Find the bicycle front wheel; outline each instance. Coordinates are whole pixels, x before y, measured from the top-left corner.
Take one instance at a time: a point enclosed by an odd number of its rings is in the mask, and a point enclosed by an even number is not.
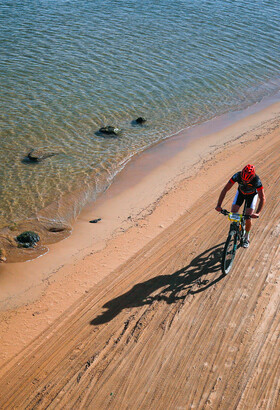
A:
[[[237,232],[235,231],[230,231],[224,247],[222,259],[222,271],[224,275],[228,274],[232,267],[236,251],[237,245]]]

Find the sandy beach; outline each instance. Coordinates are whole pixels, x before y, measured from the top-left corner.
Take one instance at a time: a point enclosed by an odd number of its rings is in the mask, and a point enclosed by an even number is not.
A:
[[[172,138],[141,154],[127,165],[104,195],[83,211],[74,226],[71,237],[50,246],[47,254],[30,262],[0,265],[0,344],[0,407],[4,409],[17,408],[110,408],[183,409],[187,408],[256,409],[275,409],[280,407],[279,338],[280,207],[279,202],[280,102],[259,110],[249,111],[238,119],[209,122],[197,129],[182,131]],[[228,230],[228,220],[214,211],[220,191],[229,178],[249,162],[253,163],[264,185],[267,202],[260,219],[254,221],[249,249],[239,249],[232,270],[225,278],[220,269],[221,252]],[[235,193],[235,188],[227,194],[224,206],[229,208]],[[102,218],[96,225],[88,222],[93,218]]]

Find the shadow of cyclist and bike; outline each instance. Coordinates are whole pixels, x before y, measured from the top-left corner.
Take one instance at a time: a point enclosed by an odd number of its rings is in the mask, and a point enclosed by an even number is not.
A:
[[[186,298],[188,294],[196,294],[204,291],[218,282],[226,276],[222,274],[218,277],[211,280],[211,275],[220,271],[221,265],[221,257],[223,249],[223,242],[203,252],[197,256],[185,267],[177,271],[170,275],[160,275],[152,278],[142,283],[138,283],[127,292],[107,302],[103,306],[106,310],[90,322],[93,325],[99,325],[110,321],[120,313],[124,309],[146,305],[150,305],[157,301],[164,301],[168,304],[174,303],[178,300]],[[206,278],[202,279],[205,274]]]

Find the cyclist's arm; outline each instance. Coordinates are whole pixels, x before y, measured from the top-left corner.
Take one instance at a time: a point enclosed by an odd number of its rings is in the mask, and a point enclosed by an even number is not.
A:
[[[231,189],[235,182],[231,180],[224,186],[224,187],[221,192],[218,200],[217,205],[215,209],[219,212],[222,210],[221,206],[223,201],[225,197],[227,192]]]
[[[264,193],[264,189],[260,189],[258,190],[259,202],[258,207],[256,213],[254,213],[250,216],[253,218],[258,218],[261,211],[262,210],[264,205],[266,201],[265,195]]]

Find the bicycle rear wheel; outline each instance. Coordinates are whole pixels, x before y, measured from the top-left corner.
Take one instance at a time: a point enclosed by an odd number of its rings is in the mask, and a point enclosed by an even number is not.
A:
[[[232,267],[236,251],[237,243],[237,232],[233,230],[231,231],[230,231],[224,247],[222,259],[222,271],[224,275],[228,274]]]

